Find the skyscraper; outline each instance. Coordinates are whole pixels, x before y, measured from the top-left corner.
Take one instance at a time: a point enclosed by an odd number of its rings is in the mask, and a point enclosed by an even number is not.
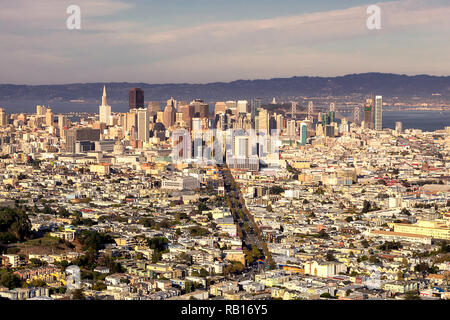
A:
[[[247,113],[248,111],[248,101],[246,100],[241,100],[237,102],[237,113]]]
[[[373,99],[366,99],[366,101],[364,111],[364,117],[365,127],[369,129],[373,129]]]
[[[0,126],[3,127],[7,125],[8,124],[7,117],[6,113],[4,108],[0,108]]]
[[[256,110],[258,110],[261,106],[261,100],[259,99],[252,99],[250,103],[251,120],[254,126],[256,114]]]
[[[143,109],[138,109],[137,112],[137,139],[142,141],[144,142],[148,142],[149,138],[149,113],[147,108]]]
[[[304,122],[303,121],[300,125],[300,135],[301,145],[306,145],[307,139],[307,133],[308,125]]]
[[[287,134],[288,136],[293,137],[297,135],[296,128],[296,120],[292,119],[287,121]]]
[[[396,122],[395,127],[395,131],[397,134],[401,134],[403,130],[402,126],[402,122]]]
[[[172,99],[169,99],[166,106],[164,110],[163,121],[163,123],[166,129],[168,129],[175,124],[176,116],[176,100]]]
[[[108,125],[111,125],[111,107],[107,104],[106,89],[106,88],[105,85],[103,89],[102,102],[101,106],[99,106],[99,119],[100,123],[104,123]]]
[[[161,111],[160,103],[158,102],[152,101],[148,103],[148,107],[149,115],[152,116],[156,115],[159,111]]]
[[[194,113],[196,117],[205,118],[209,118],[209,105],[204,102],[203,100],[199,99],[195,99],[189,104],[192,106],[194,106]]]
[[[383,115],[382,104],[382,96],[376,96],[375,99],[375,130],[380,131],[383,129],[382,126],[382,119]]]
[[[267,134],[269,134],[269,115],[266,109],[259,108],[261,109],[258,110],[258,114],[256,118],[257,122],[256,131],[262,131],[266,133]]]
[[[138,88],[133,88],[129,93],[129,108],[131,109],[144,108],[144,92],[142,89]]]
[[[53,124],[53,114],[51,109],[47,107],[45,117],[46,126],[52,126]]]

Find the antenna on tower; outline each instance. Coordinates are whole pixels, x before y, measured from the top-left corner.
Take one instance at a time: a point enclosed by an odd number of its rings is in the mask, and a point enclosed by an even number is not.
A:
[[[330,104],[330,112],[335,112],[335,103],[333,102],[331,103]]]

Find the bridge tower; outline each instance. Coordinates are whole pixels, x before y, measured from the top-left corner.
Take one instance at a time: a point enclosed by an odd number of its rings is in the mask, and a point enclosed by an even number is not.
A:
[[[307,119],[313,123],[313,121],[314,105],[312,101],[309,101],[308,106],[308,114]]]
[[[360,123],[360,108],[359,106],[355,106],[354,109],[353,116],[355,124],[356,123]]]
[[[297,108],[298,103],[297,102],[291,101],[291,115],[293,119],[296,119],[297,109]]]

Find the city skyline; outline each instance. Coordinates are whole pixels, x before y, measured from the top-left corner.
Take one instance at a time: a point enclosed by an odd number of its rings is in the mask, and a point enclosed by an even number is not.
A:
[[[169,0],[18,0],[5,2],[0,13],[0,42],[3,46],[0,72],[0,306],[14,301],[51,301],[50,312],[70,300],[89,300],[93,305],[109,300],[122,301],[120,308],[129,314],[139,305],[174,320],[192,316],[215,318],[258,317],[270,319],[290,310],[274,300],[297,301],[292,307],[315,307],[312,301],[334,301],[331,314],[342,314],[335,307],[351,300],[375,305],[383,301],[450,301],[450,80],[449,0],[324,0],[318,1],[274,0]]]
[[[403,0],[397,1],[341,1],[337,4],[330,1],[308,4],[291,1],[274,4],[264,1],[239,4],[234,1],[222,5],[216,2],[192,1],[189,6],[177,1],[166,4],[159,2],[98,0],[94,3],[80,0],[76,3],[81,9],[81,30],[67,30],[65,23],[69,15],[65,12],[70,1],[47,0],[36,3],[21,0],[5,4],[0,16],[0,38],[9,50],[2,54],[0,83],[25,84],[44,84],[117,81],[159,83],[185,82],[198,83],[304,75],[329,76],[372,71],[415,74],[450,75],[450,63],[447,58],[450,51],[450,45],[442,40],[449,28],[450,5],[444,1]],[[367,7],[375,4],[381,8],[381,30],[367,30]]]

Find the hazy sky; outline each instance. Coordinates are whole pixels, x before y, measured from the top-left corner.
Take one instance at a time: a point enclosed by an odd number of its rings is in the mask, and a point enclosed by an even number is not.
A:
[[[0,83],[27,84],[50,84],[84,82],[140,82],[153,83],[186,82],[200,83],[218,81],[310,75],[331,76],[365,72],[384,72],[416,74],[450,75],[450,0],[408,0],[388,1],[344,0],[226,0],[16,0],[12,1],[0,0]],[[382,30],[369,31],[366,26],[367,7],[373,4],[380,5]],[[66,23],[68,16],[66,9],[71,3],[81,7],[81,30],[67,30]]]

